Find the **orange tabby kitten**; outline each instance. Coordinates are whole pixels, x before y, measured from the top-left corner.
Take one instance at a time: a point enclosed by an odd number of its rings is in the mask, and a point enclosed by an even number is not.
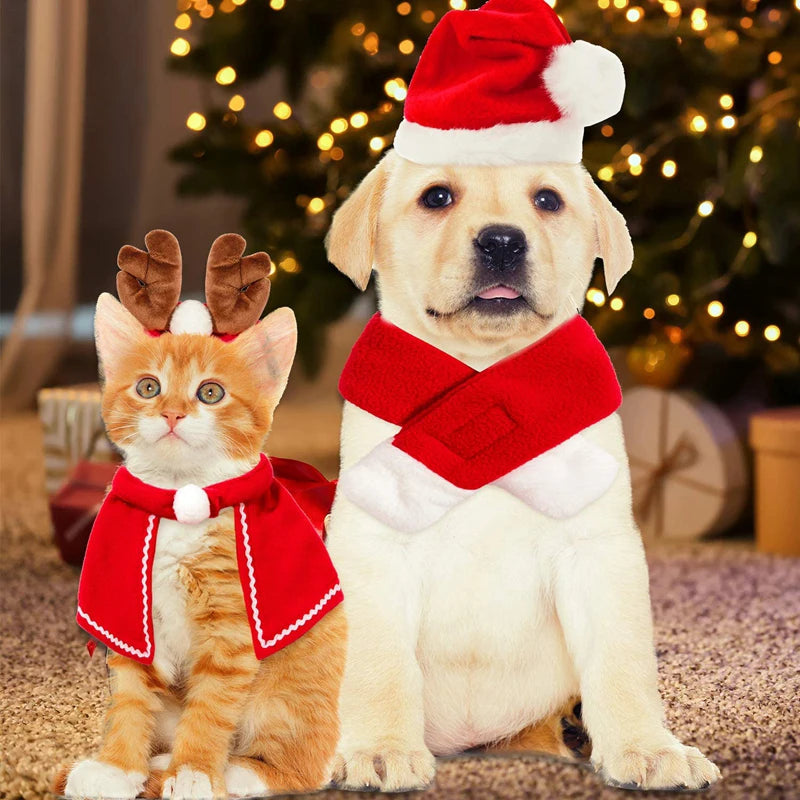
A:
[[[336,607],[299,639],[260,662],[255,656],[237,565],[232,509],[226,509],[217,517],[196,525],[161,519],[152,572],[155,657],[151,666],[109,652],[113,689],[102,745],[96,758],[78,762],[69,773],[64,789],[68,797],[134,798],[146,790],[152,797],[211,798],[318,789],[327,783],[339,734],[338,695],[345,657],[346,623],[342,606]],[[255,466],[291,369],[296,343],[296,323],[290,309],[279,309],[228,343],[211,336],[189,334],[152,336],[110,295],[102,295],[97,307],[96,338],[104,375],[103,414],[109,436],[122,449],[129,472],[151,485],[172,489],[192,483],[202,487],[242,475]]]

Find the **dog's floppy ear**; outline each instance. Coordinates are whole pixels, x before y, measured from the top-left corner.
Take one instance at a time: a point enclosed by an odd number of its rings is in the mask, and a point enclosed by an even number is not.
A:
[[[604,193],[598,188],[589,174],[585,175],[594,217],[597,242],[597,256],[603,260],[606,287],[609,295],[613,293],[619,281],[631,268],[634,256],[632,241],[624,217],[611,203]]]
[[[380,203],[385,190],[391,159],[391,151],[363,180],[334,215],[330,229],[326,237],[327,258],[343,273],[351,279],[360,290],[364,290],[368,284],[372,269]]]

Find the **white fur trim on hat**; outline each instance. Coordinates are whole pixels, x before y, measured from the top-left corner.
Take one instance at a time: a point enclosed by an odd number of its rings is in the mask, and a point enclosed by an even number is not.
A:
[[[484,129],[441,129],[428,127],[403,119],[400,124],[394,140],[394,150],[408,160],[422,165],[458,164],[507,165],[521,163],[537,163],[546,162],[579,163],[582,156],[583,124],[572,119],[566,118],[556,121],[503,124]]]
[[[173,510],[178,522],[186,524],[198,524],[210,518],[210,503],[206,492],[199,486],[192,484],[188,484],[176,490],[173,502]]]
[[[553,101],[565,116],[584,126],[595,124],[616,114],[622,106],[625,87],[624,68],[619,58],[607,49],[584,41],[575,42],[554,47],[551,59],[543,73],[544,83]]]
[[[213,330],[213,322],[208,308],[202,303],[196,300],[185,300],[178,305],[172,315],[169,325],[169,332],[173,334],[195,334],[211,336]]]

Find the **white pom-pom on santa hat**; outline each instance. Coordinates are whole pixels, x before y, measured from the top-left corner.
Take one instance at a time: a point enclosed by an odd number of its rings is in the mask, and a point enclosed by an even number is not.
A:
[[[200,487],[193,484],[188,484],[176,490],[173,502],[173,511],[178,522],[186,524],[198,524],[210,518],[210,503],[207,493]]]
[[[617,55],[602,47],[580,40],[553,48],[551,59],[543,73],[544,82],[549,94],[564,115],[586,126],[594,124],[615,115],[621,109],[625,88],[625,78],[623,65]]]
[[[173,334],[193,334],[210,336],[213,331],[213,324],[210,312],[204,304],[196,300],[185,300],[178,305],[172,315],[169,325],[169,332]]]

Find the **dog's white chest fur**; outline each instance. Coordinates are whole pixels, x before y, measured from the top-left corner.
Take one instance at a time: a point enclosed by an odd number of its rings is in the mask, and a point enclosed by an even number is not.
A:
[[[423,589],[417,656],[424,676],[426,742],[434,753],[452,753],[513,734],[530,720],[546,716],[554,705],[577,693],[577,682],[554,611],[547,575],[548,548],[542,534],[530,527],[530,512],[520,501],[495,487],[486,487],[448,515],[446,523],[422,534],[407,547]]]
[[[162,518],[159,526],[152,573],[153,619],[155,642],[154,664],[160,673],[171,683],[175,683],[181,676],[187,662],[191,641],[186,608],[186,590],[180,578],[180,566],[183,561],[199,552],[207,546],[207,529],[218,522],[215,518],[193,526]]]
[[[530,720],[545,718],[578,692],[578,680],[554,606],[554,562],[578,541],[588,516],[599,511],[588,509],[569,520],[554,520],[535,512],[500,487],[486,486],[449,512],[440,522],[419,533],[401,534],[371,519],[339,492],[329,535],[329,547],[349,603],[385,603],[383,596],[366,596],[389,581],[406,583],[398,593],[408,606],[400,611],[418,622],[416,656],[422,671],[426,744],[434,753],[452,753],[518,732]],[[342,447],[343,470],[398,429],[347,403],[345,407]],[[612,417],[585,431],[586,435],[624,461],[617,417]],[[611,495],[624,490],[612,486]]]

